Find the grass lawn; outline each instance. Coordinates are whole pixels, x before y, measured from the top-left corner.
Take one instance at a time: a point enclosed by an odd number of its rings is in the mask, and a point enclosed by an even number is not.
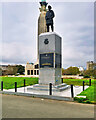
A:
[[[3,81],[3,88],[6,89],[10,89],[15,88],[15,82],[17,82],[17,87],[23,87],[24,85],[24,78],[26,81],[26,86],[33,85],[34,84],[38,84],[38,78],[26,77],[0,77],[0,90],[1,88],[1,81]],[[88,100],[93,101],[95,101],[96,103],[96,98],[93,97],[96,96],[96,89],[95,91],[96,87],[94,87],[96,84],[96,80],[92,80],[92,86],[91,86],[84,91],[79,94],[79,96],[86,96]],[[89,85],[89,79],[63,79],[63,82],[68,84],[69,85],[73,84],[74,85],[78,86],[82,86],[83,82],[84,81],[85,81],[85,85]]]
[[[0,89],[1,87],[1,81],[3,81],[4,89],[10,89],[15,87],[15,82],[17,82],[17,87],[23,87],[24,85],[24,78],[26,81],[26,86],[33,85],[33,84],[37,84],[38,82],[38,78],[26,77],[0,77]],[[83,81],[85,81],[85,85],[89,85],[89,80],[85,79],[63,79],[63,82],[68,84],[69,85],[73,84],[74,85],[82,86]],[[92,86],[95,82],[96,84],[96,80],[92,80]]]
[[[24,85],[24,78],[26,80],[25,84],[26,82],[26,86],[33,85],[33,84],[37,84],[38,82],[38,78],[26,77],[0,77],[0,90],[1,88],[1,81],[3,81],[3,88],[6,89],[10,89],[15,88],[15,82],[17,82],[17,87],[23,87]]]
[[[79,94],[79,96],[86,96],[88,100],[93,101],[95,101],[96,103],[96,92],[95,88],[96,86],[93,85],[91,86],[84,91]]]
[[[82,98],[75,98],[76,101],[83,103],[96,103],[96,79],[94,80],[93,78],[91,81],[92,86],[91,86],[84,91],[79,94],[78,96],[86,96],[86,99]],[[74,84],[72,85],[82,86],[83,85],[83,81],[85,81],[85,85],[89,85],[89,79],[63,79],[63,82],[68,84],[69,85]]]
[[[33,85],[34,84],[38,84],[38,78],[26,77],[0,77],[0,90],[1,88],[1,81],[3,81],[3,88],[6,89],[10,89],[15,88],[15,82],[17,82],[17,87],[23,87],[24,85],[24,78],[26,81],[26,86]],[[96,87],[95,84],[96,86],[96,79],[91,81],[92,82],[92,86],[91,86],[84,91],[79,94],[79,96],[86,96],[87,97],[87,102],[91,102],[89,101],[94,102],[96,103],[96,97],[95,99],[96,95],[96,89],[95,91]],[[73,84],[74,85],[78,86],[82,86],[83,82],[84,81],[85,81],[85,85],[89,85],[89,79],[63,79],[63,82],[68,84],[69,85]],[[78,97],[77,101],[84,102],[86,101],[86,99],[84,99],[80,98],[80,100]]]
[[[63,82],[68,84],[69,85],[74,84],[72,85],[83,86],[83,81],[85,81],[85,85],[89,85],[89,79],[63,79]],[[92,79],[91,81],[92,85],[96,84],[96,80]]]

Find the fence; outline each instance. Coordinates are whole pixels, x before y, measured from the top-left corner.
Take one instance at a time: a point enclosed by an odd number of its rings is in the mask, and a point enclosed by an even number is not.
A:
[[[74,93],[73,84],[71,84],[71,98],[74,98]],[[52,83],[49,83],[49,95],[52,95]],[[15,89],[15,92],[18,92],[18,86],[17,82],[14,83],[10,85],[14,85]],[[2,92],[4,88],[2,87],[4,87],[4,83],[5,82],[1,81],[1,90]],[[24,91],[25,93],[26,82],[25,78],[23,82]],[[85,82],[83,80],[83,92],[85,89]],[[89,86],[91,86],[91,79],[89,79]],[[63,84],[63,80],[62,78],[62,82]],[[22,81],[19,82],[19,83],[20,84]],[[8,86],[8,85],[7,84],[7,86]]]

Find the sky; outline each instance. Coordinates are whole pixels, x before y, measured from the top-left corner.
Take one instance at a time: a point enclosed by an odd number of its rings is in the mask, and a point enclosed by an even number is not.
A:
[[[66,68],[72,66],[81,66],[86,67],[86,62],[89,61],[93,61],[94,59],[94,3],[92,2],[49,2],[49,3],[52,7],[55,13],[55,17],[54,22],[55,32],[61,36],[62,38],[62,64],[63,68]],[[1,40],[2,46],[2,51],[0,52],[0,56],[2,56],[2,59],[0,59],[0,64],[25,64],[28,62],[36,62],[37,56],[37,38],[38,22],[38,18],[40,13],[39,8],[40,6],[38,2],[3,2],[2,5],[2,42]]]

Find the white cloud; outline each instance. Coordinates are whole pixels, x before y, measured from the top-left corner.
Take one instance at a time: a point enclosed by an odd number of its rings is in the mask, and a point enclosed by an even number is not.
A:
[[[9,44],[11,43],[4,43],[3,46],[3,51],[2,58],[3,62],[8,63],[15,63],[17,64],[20,63],[18,64],[22,63],[26,63],[31,60],[33,62],[35,62],[36,57],[36,53],[33,51],[36,49],[35,46],[26,46],[26,44],[14,42],[14,43]]]
[[[62,36],[63,46],[62,44],[63,52],[63,67],[67,67],[72,65],[77,66],[85,66],[88,59],[89,60],[93,60],[94,52],[93,46],[94,44],[94,27],[93,23],[94,19],[93,11],[94,7],[93,3],[53,3],[52,1],[51,5],[52,5],[56,15],[55,20],[55,31]],[[4,48],[3,55],[3,62],[16,63],[21,63],[26,64],[27,61],[32,62],[34,62],[36,59],[37,45],[36,47],[37,33],[37,26],[39,11],[38,6],[39,8],[39,4],[35,3],[8,3],[4,3],[3,14],[3,34],[3,43],[4,45],[3,50]]]
[[[0,53],[1,53],[2,50],[2,3],[0,3],[0,17],[1,15],[0,24]],[[2,60],[2,58],[1,54],[0,55],[0,59]]]

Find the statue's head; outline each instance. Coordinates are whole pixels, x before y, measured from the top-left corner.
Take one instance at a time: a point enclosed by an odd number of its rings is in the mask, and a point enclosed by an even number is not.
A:
[[[53,8],[49,5],[48,8],[50,10]]]

